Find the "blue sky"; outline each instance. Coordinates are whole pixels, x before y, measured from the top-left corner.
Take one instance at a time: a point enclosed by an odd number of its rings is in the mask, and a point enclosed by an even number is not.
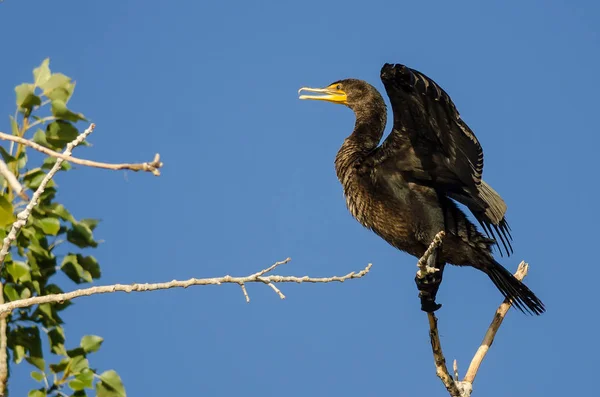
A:
[[[197,394],[212,396],[447,395],[435,374],[427,332],[427,317],[420,311],[414,283],[415,259],[394,249],[353,220],[347,210],[332,166],[335,153],[354,125],[352,111],[339,106],[296,99],[300,86],[322,86],[348,76],[367,80],[382,90],[378,72],[384,62],[406,64],[431,76],[451,95],[461,114],[480,139],[486,156],[485,178],[506,199],[516,255],[498,260],[513,271],[522,258],[532,265],[526,283],[544,300],[548,313],[534,319],[511,310],[477,378],[475,396],[539,396],[588,395],[595,388],[595,358],[599,352],[589,333],[598,326],[596,289],[600,274],[596,259],[597,185],[599,32],[600,5],[593,1],[461,2],[304,1],[300,2],[190,2],[138,1],[102,2],[5,0],[0,6],[0,40],[2,44],[2,77],[0,81],[0,130],[9,131],[8,115],[14,113],[14,86],[31,78],[31,69],[50,56],[52,69],[70,75],[78,82],[72,106],[98,124],[89,148],[77,148],[76,156],[110,162],[148,161],[159,151],[165,164],[162,177],[84,168],[59,176],[60,198],[77,217],[97,217],[103,220],[95,235],[106,241],[94,252],[104,269],[100,284],[162,281],[200,277],[250,274],[290,255],[292,262],[279,268],[278,274],[323,276],[340,275],[375,264],[366,279],[341,284],[281,285],[288,299],[281,301],[266,285],[248,285],[252,302],[246,305],[239,287],[226,286],[83,298],[65,313],[67,339],[75,345],[84,334],[97,334],[106,338],[101,351],[91,358],[93,367],[118,370],[131,397]],[[440,292],[440,333],[447,360],[457,358],[463,374],[502,297],[487,278],[476,270],[450,267]],[[29,366],[13,366],[10,390],[16,397],[33,387]]]

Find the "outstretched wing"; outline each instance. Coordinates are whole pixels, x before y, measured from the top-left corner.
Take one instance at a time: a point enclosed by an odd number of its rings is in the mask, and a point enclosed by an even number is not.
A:
[[[381,71],[381,78],[391,102],[394,116],[394,124],[393,131],[381,147],[382,161],[385,168],[392,167],[407,174],[419,182],[432,186],[458,201],[468,206],[487,233],[495,238],[492,229],[496,230],[508,254],[511,238],[508,225],[504,217],[506,206],[498,194],[482,180],[483,164],[483,150],[478,140],[473,132],[462,119],[450,97],[438,84],[424,74],[400,64],[395,65],[385,64]]]

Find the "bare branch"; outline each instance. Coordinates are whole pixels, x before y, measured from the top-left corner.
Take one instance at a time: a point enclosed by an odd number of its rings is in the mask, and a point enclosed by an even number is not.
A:
[[[368,264],[365,268],[357,273],[352,272],[344,276],[336,276],[324,278],[285,276],[271,275],[273,276],[260,276],[256,274],[266,274],[263,271],[243,277],[233,277],[228,275],[223,277],[198,279],[194,278],[183,281],[174,280],[169,282],[157,283],[145,283],[125,285],[119,284],[104,286],[100,286],[81,289],[66,293],[45,295],[5,303],[0,306],[0,315],[13,311],[14,309],[32,306],[38,304],[57,302],[61,302],[74,299],[79,297],[100,294],[119,292],[142,292],[175,288],[186,288],[191,286],[204,285],[239,284],[244,292],[246,283],[258,282],[267,284],[283,299],[285,297],[278,288],[273,285],[273,283],[301,283],[305,282],[318,283],[343,282],[347,280],[361,278],[365,276],[370,270],[372,265]],[[277,263],[281,264],[289,262],[289,257],[287,260]],[[246,301],[250,301],[246,291],[245,295]]]
[[[433,355],[436,368],[436,374],[441,380],[451,396],[454,397],[461,397],[461,394],[456,383],[451,376],[446,365],[446,361],[442,349],[437,326],[437,317],[432,313],[427,313],[429,322],[429,332]]]
[[[450,375],[442,349],[439,337],[438,325],[438,321],[436,317],[433,313],[427,313],[429,324],[429,332],[433,355],[436,368],[436,373],[448,391],[451,397],[470,397],[474,380],[481,364],[493,342],[496,334],[500,327],[512,303],[509,299],[505,299],[498,309],[484,337],[483,341],[474,356],[463,380],[459,382],[458,373],[458,365],[455,359],[453,364],[454,374],[454,378]],[[434,270],[427,267],[427,260],[440,245],[444,236],[443,232],[439,232],[436,236],[424,254],[419,260],[417,265],[419,269],[417,272],[417,277],[422,277]],[[526,276],[528,269],[528,263],[521,262],[515,274],[516,278],[521,281]]]
[[[496,334],[498,331],[507,313],[511,306],[511,300],[505,299],[503,303],[498,308],[481,344],[474,356],[471,362],[464,379],[463,382],[473,383],[481,364],[493,342]],[[521,281],[524,279],[528,271],[528,265],[526,262],[522,261],[519,265],[514,277]]]
[[[105,163],[82,159],[76,158],[69,155],[71,154],[57,152],[40,145],[34,142],[20,137],[0,132],[0,139],[11,141],[30,147],[45,154],[55,158],[65,160],[77,164],[91,167],[115,170],[120,170],[143,171],[150,172],[157,176],[161,175],[159,169],[164,165],[160,160],[160,155],[156,154],[153,160],[154,161],[134,164],[125,163],[121,164],[115,164]]]
[[[9,170],[7,164],[0,157],[0,175],[2,175],[15,193],[25,200],[28,200],[29,198],[25,192],[25,190],[19,182],[15,175]]]
[[[251,302],[250,301],[250,299],[244,283],[240,283],[240,286],[241,288],[247,303]]]
[[[17,220],[14,222],[10,231],[3,241],[3,245],[0,251],[0,272],[1,272],[6,255],[8,255],[11,245],[15,240],[20,229],[25,226],[33,208],[37,205],[39,198],[44,191],[48,182],[52,179],[55,174],[60,168],[64,160],[59,157],[54,165],[42,180],[38,188],[34,193],[30,201],[24,210],[17,214]],[[71,153],[74,147],[80,144],[88,135],[92,133],[95,127],[93,123],[88,128],[73,141],[68,144],[64,152],[61,156],[70,156]]]

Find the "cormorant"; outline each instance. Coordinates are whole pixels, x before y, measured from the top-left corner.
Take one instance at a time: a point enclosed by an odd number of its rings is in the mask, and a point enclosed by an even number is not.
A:
[[[493,258],[491,248],[497,243],[493,231],[497,233],[508,255],[512,252],[509,228],[505,218],[506,205],[500,196],[482,179],[483,163],[483,151],[473,132],[461,118],[449,95],[436,83],[423,73],[399,64],[384,64],[380,75],[392,105],[394,119],[393,130],[383,144],[379,145],[386,126],[387,112],[384,100],[376,88],[364,81],[355,79],[339,80],[324,88],[300,88],[299,93],[306,91],[318,95],[300,95],[300,99],[323,100],[348,106],[355,114],[355,129],[344,141],[335,158],[336,174],[342,185],[348,209],[357,220],[393,246],[414,256],[421,257],[438,232],[444,230],[446,234],[443,244],[432,260],[439,272],[424,281],[416,280],[420,291],[422,310],[432,312],[441,307],[435,301],[446,263],[477,268],[486,274],[505,297],[512,299],[515,306],[523,312],[531,312],[539,315],[545,311],[544,305],[533,292]],[[460,202],[468,207],[489,236],[482,235],[453,200]]]

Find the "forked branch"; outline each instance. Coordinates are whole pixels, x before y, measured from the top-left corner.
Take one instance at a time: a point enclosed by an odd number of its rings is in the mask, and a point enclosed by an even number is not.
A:
[[[495,336],[513,302],[506,298],[503,303],[498,308],[482,342],[472,360],[465,376],[461,382],[458,377],[458,369],[456,359],[454,362],[454,369],[455,377],[451,376],[447,367],[445,357],[443,353],[439,336],[437,317],[432,313],[427,313],[429,325],[429,332],[433,355],[436,368],[436,373],[448,391],[451,397],[470,397],[473,383],[482,362],[494,341]],[[417,264],[419,268],[417,275],[424,272],[429,272],[433,270],[426,267],[427,259],[431,256],[440,244],[444,236],[443,232],[438,233],[425,253],[419,260]],[[518,280],[522,281],[527,274],[528,270],[528,264],[523,261],[520,263],[515,275]]]

